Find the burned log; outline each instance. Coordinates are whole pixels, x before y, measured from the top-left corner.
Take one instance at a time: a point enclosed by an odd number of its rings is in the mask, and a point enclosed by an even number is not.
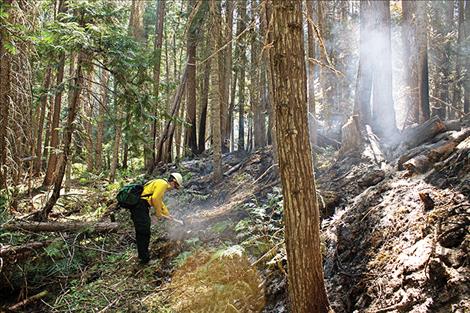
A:
[[[434,137],[438,134],[446,130],[446,125],[442,122],[438,116],[435,116],[430,119],[422,124],[412,128],[405,130],[404,134],[404,143],[409,147],[415,147],[429,140]]]
[[[29,222],[17,221],[3,225],[3,229],[8,230],[14,230],[36,232],[89,232],[93,233],[114,232],[119,229],[119,223],[105,222],[96,223],[78,222],[69,222],[65,223],[57,222]]]
[[[408,172],[410,174],[416,174],[414,173],[422,174],[426,172],[430,169],[431,169],[432,164],[429,159],[426,155],[419,155],[404,163],[403,166]]]

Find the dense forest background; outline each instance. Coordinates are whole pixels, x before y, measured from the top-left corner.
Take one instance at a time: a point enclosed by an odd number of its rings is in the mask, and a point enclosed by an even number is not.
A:
[[[124,311],[158,310],[169,307],[168,312],[206,312],[208,306],[199,302],[224,303],[228,293],[233,296],[237,312],[285,312],[291,303],[294,312],[326,311],[330,306],[338,312],[406,310],[435,298],[436,291],[446,287],[464,295],[463,287],[440,282],[458,281],[459,268],[467,268],[461,253],[470,242],[464,230],[468,225],[468,170],[470,95],[470,2],[466,0],[401,1],[189,0],[0,0],[0,202],[1,242],[0,290],[7,290],[4,304],[13,311],[48,296],[40,293],[44,286],[60,280],[53,297],[39,304],[39,309],[105,311],[121,304]],[[128,268],[132,235],[129,231],[116,240],[110,235],[85,234],[130,229],[124,213],[117,213],[114,196],[123,184],[169,175],[170,170],[183,173],[186,191],[170,196],[170,205],[187,223],[183,229],[165,225],[158,228],[154,251],[161,263],[152,267],[158,274]],[[185,301],[169,305],[171,295],[149,298],[143,294],[97,299],[87,291],[118,283],[111,267],[122,267],[130,282],[127,291],[140,289],[167,291],[170,275],[190,286],[189,278],[217,285],[212,279],[206,281],[193,271],[198,258],[232,283],[241,275],[250,288],[231,285],[226,294],[215,288],[206,298],[187,300],[189,289],[175,294]],[[425,272],[413,281],[431,281],[433,288],[416,296],[407,289],[407,296],[398,295],[404,287],[381,288],[395,279],[366,288],[373,278],[395,271],[382,263],[411,258],[389,257],[392,239],[430,244],[429,258],[404,268]],[[458,232],[445,248],[460,249],[445,262],[436,261],[436,242]],[[45,249],[48,259],[35,269],[18,265],[36,249]],[[419,230],[409,227],[393,234],[389,225],[402,225],[402,215],[425,224]],[[441,309],[462,300],[457,294],[432,305]],[[93,250],[109,268],[93,268],[93,255],[85,249]],[[417,215],[404,209],[418,204],[426,209]],[[236,255],[224,264],[213,263],[214,258]],[[55,236],[37,234],[44,231],[62,234],[60,247]],[[141,307],[124,306],[139,295]],[[263,266],[263,280],[255,272],[256,266]],[[442,275],[441,263],[454,270]],[[4,258],[8,268],[17,266],[16,270],[2,271]],[[419,190],[411,201],[406,194]],[[355,251],[356,257],[344,250],[346,246]],[[342,268],[341,259],[352,268]],[[292,251],[305,251],[294,257]]]
[[[202,153],[212,146],[220,128],[221,151],[252,150],[272,142],[271,99],[266,56],[271,44],[265,35],[267,27],[266,3],[262,1],[219,1],[212,14],[206,2],[174,1],[68,1],[4,1],[1,8],[2,28],[2,92],[1,181],[3,189],[20,185],[43,174],[43,186],[51,186],[60,174],[60,164],[67,153],[64,173],[88,172],[108,176],[112,181],[127,169],[144,167],[150,171],[159,164]],[[365,97],[372,98],[375,105],[365,111],[365,118],[373,112],[378,125],[395,115],[398,129],[437,114],[442,118],[457,118],[469,111],[468,44],[467,40],[469,11],[464,1],[400,1],[363,3],[355,1],[307,1],[303,7],[306,58],[308,62],[309,114],[311,121],[312,142],[316,143],[315,131],[339,139],[340,127],[354,111],[358,112]],[[379,99],[391,113],[380,117]],[[220,106],[220,117],[214,118],[213,106]],[[213,22],[208,15],[215,14],[217,18]],[[214,131],[214,123],[221,123]]]

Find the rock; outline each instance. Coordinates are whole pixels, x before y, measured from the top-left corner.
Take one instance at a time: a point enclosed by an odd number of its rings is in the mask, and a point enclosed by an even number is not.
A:
[[[401,262],[408,273],[417,271],[423,267],[429,258],[432,251],[432,242],[430,237],[426,237],[426,238],[417,242],[412,246],[402,251],[402,252],[398,257]]]
[[[371,171],[370,171],[365,174],[359,179],[358,184],[363,187],[368,187],[373,186],[377,184],[382,181],[385,177],[385,172],[382,170],[373,170]]]

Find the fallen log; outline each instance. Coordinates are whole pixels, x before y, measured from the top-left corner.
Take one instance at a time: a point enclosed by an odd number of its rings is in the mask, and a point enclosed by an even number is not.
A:
[[[8,310],[13,311],[14,311],[26,305],[30,304],[47,296],[49,291],[45,290],[32,296],[23,300],[20,302],[13,305],[8,308]]]
[[[16,261],[21,260],[26,258],[35,251],[42,248],[46,247],[51,244],[55,240],[48,240],[41,242],[33,242],[18,246],[4,246],[0,248],[0,258],[6,260],[10,261],[14,260]]]
[[[96,233],[109,232],[116,232],[119,228],[119,223],[105,222],[94,223],[80,222],[69,222],[65,223],[57,222],[29,222],[18,221],[10,223],[3,225],[3,229],[8,230],[14,230],[36,232],[92,232]]]
[[[458,119],[454,120],[449,120],[444,122],[446,129],[450,131],[460,131],[462,127],[462,122]]]
[[[446,130],[446,125],[442,122],[438,116],[434,116],[422,124],[412,128],[405,130],[403,134],[404,136],[404,143],[409,147],[415,147],[429,140],[438,134]]]
[[[419,155],[404,163],[403,166],[407,171],[408,169],[408,174],[413,174],[417,173],[422,174],[426,172],[430,169],[432,164],[429,159],[426,155]]]

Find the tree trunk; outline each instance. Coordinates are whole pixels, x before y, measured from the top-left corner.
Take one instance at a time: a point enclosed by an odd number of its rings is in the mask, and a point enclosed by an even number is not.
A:
[[[55,179],[55,173],[57,165],[58,156],[59,136],[59,128],[60,118],[62,99],[62,95],[64,86],[62,85],[64,76],[65,58],[65,53],[61,53],[59,58],[58,71],[56,81],[56,88],[58,88],[55,95],[52,122],[50,126],[50,137],[49,150],[50,148],[49,157],[46,173],[43,183],[43,186],[50,186]]]
[[[48,143],[49,149],[49,156],[46,173],[43,183],[43,186],[50,186],[53,182],[55,178],[55,174],[57,166],[57,157],[59,141],[59,128],[61,108],[62,96],[63,90],[64,88],[63,83],[65,63],[65,52],[61,52],[59,58],[58,69],[56,79],[56,87],[57,89],[54,100],[54,106],[53,110],[52,121],[50,125],[50,143]],[[58,11],[61,13],[67,12],[67,5],[65,0],[59,0],[59,7]]]
[[[211,62],[206,60],[204,71],[202,84],[201,99],[201,106],[199,132],[198,140],[199,138],[198,149],[198,153],[203,153],[205,150],[206,128],[207,114],[207,110],[209,94],[210,73],[211,71]]]
[[[80,53],[78,58],[76,71],[74,81],[73,97],[68,109],[66,125],[64,129],[63,156],[62,161],[59,165],[57,176],[54,183],[54,187],[52,195],[41,212],[41,220],[47,220],[48,216],[60,195],[60,191],[65,172],[66,165],[68,160],[70,149],[70,144],[72,140],[72,136],[74,129],[74,122],[78,109],[79,101],[83,83],[82,70],[82,65],[84,56]]]
[[[196,121],[196,51],[197,47],[196,38],[196,31],[193,27],[188,32],[187,45],[188,67],[188,74],[186,90],[187,92],[186,101],[187,99],[186,121],[190,126],[185,127],[185,144],[190,150],[185,151],[193,155],[197,154],[197,145],[196,130],[197,126]],[[188,8],[189,15],[192,11],[196,3],[195,0],[190,0]]]
[[[273,45],[270,62],[272,70],[272,75],[276,121],[276,131],[279,142],[278,151],[281,179],[283,187],[285,230],[288,272],[289,294],[292,312],[298,313],[325,312],[330,311],[323,278],[322,259],[320,249],[320,228],[319,211],[317,202],[312,157],[309,140],[307,115],[306,72],[303,35],[301,0],[275,0],[273,4]]]
[[[246,46],[243,39],[239,39],[238,43],[239,59],[240,64],[239,69],[239,83],[238,112],[239,116],[238,125],[238,150],[244,150],[245,148],[245,87],[245,79],[246,57]],[[237,31],[241,32],[245,30],[246,26],[245,19],[246,21],[246,2],[242,1],[238,3],[239,16],[238,20]]]
[[[359,119],[362,125],[371,124],[371,107],[370,107],[372,87],[372,67],[373,69],[372,59],[368,51],[371,44],[370,32],[372,31],[372,10],[370,1],[360,1],[360,40],[359,63],[356,85],[356,89],[354,105],[354,112],[359,115]]]
[[[221,89],[225,88],[220,79],[222,70],[218,67],[222,64],[216,58],[213,62],[214,66],[211,77],[211,129],[212,137],[213,159],[213,165],[214,169],[213,174],[213,180],[216,182],[220,181],[222,177],[222,162],[221,158],[222,148],[222,142],[221,113],[220,109],[222,100],[219,94],[220,94]],[[221,23],[220,8],[216,0],[211,0],[211,21],[212,29],[217,33],[211,39],[213,51],[217,51],[220,47],[220,41],[221,33],[220,35]]]
[[[93,69],[92,67],[86,75],[86,79],[85,84],[86,88],[82,94],[84,121],[84,126],[86,134],[85,143],[87,153],[86,156],[87,171],[92,173],[94,168],[94,158],[95,154],[94,147],[94,143],[93,126],[92,122],[93,118],[93,102],[91,94],[93,91]]]
[[[374,59],[373,76],[372,80],[373,88],[372,125],[375,129],[377,134],[382,137],[391,138],[396,132],[396,125],[392,91],[392,75],[391,52],[391,27],[390,4],[389,0],[385,1],[372,1],[371,3],[376,21],[375,29],[377,34],[376,51],[376,56]]]
[[[453,96],[452,105],[460,110],[462,108],[463,110],[462,95],[462,59],[464,56],[463,42],[464,36],[464,0],[459,0],[458,13],[458,26],[457,49],[456,55],[455,82]],[[455,112],[451,110],[449,118],[455,118]]]
[[[273,70],[271,66],[271,61],[274,57],[271,49],[267,49],[263,57],[263,62],[265,63],[267,71],[268,99],[269,120],[268,135],[268,143],[272,143],[273,157],[273,169],[276,174],[278,171],[278,166],[279,162],[278,159],[276,131],[276,115],[274,111],[274,93]],[[269,26],[271,22],[271,17],[272,11],[270,2],[266,2],[262,13],[263,15],[262,21],[266,36],[266,42],[271,43],[273,42],[272,30]]]
[[[258,38],[259,29],[254,25],[251,31],[251,36],[250,71],[250,89],[249,87],[250,95],[250,100],[252,108],[252,121],[253,133],[251,137],[251,146],[255,149],[264,147],[265,143],[264,135],[262,126],[264,122],[262,118],[263,111],[260,99],[260,71],[259,56],[260,48],[258,44]],[[250,10],[251,12],[251,21],[253,22],[257,20],[256,8],[257,4],[256,0],[251,0]]]
[[[152,134],[152,139],[153,143],[151,164],[149,170],[151,170],[155,163],[156,156],[157,138],[157,131],[160,127],[159,126],[159,118],[158,114],[159,108],[159,94],[161,66],[161,55],[163,39],[163,30],[165,15],[165,8],[166,0],[158,0],[157,11],[157,16],[155,28],[154,53],[153,83],[153,91],[155,99],[154,119],[151,130]]]
[[[114,124],[115,132],[112,161],[111,160],[110,169],[109,180],[113,183],[115,178],[117,169],[119,162],[119,153],[121,145],[122,127],[122,121],[121,123],[122,115],[119,102],[115,95],[114,99],[115,119]],[[117,85],[116,78],[114,78],[114,90],[116,93]]]
[[[315,76],[314,78],[315,67],[313,62],[308,62],[308,70],[307,74],[308,84],[308,110],[309,132],[310,143],[312,147],[317,144],[317,132],[315,102],[315,88],[314,90]],[[308,58],[311,59],[315,58],[315,50],[314,29],[313,20],[314,10],[313,1],[308,0],[306,1],[307,13],[307,26],[308,42],[307,40],[308,48]]]
[[[109,72],[103,69],[101,75],[101,102],[99,105],[97,121],[97,133],[96,137],[95,158],[95,171],[99,174],[102,170],[103,149],[104,131],[104,121],[107,108],[108,98],[108,90],[109,76]]]
[[[172,129],[175,129],[170,126],[175,123],[172,120],[177,114],[179,110],[181,99],[185,89],[187,78],[187,72],[188,66],[186,66],[180,82],[173,100],[173,103],[171,109],[168,113],[172,118],[167,121],[166,123],[160,139],[157,146],[157,154],[155,167],[159,163],[163,161],[164,149],[163,150],[164,145],[170,138],[170,133],[172,133]]]
[[[470,66],[470,53],[468,53],[470,45],[469,43],[470,33],[470,1],[466,0],[465,5],[464,29],[464,36],[466,44],[465,49],[466,53],[465,54],[465,58],[464,62],[466,69],[463,82],[464,92],[464,113],[470,113],[470,70],[469,72]]]
[[[0,27],[0,122],[2,126],[0,132],[0,189],[7,189],[7,132],[9,116],[11,80],[10,76],[11,66],[11,57],[5,47],[9,40],[9,37],[7,31],[4,27]],[[12,1],[6,1],[7,6]],[[3,22],[3,18],[0,18],[0,22]]]
[[[225,88],[224,93],[224,105],[221,109],[222,121],[223,128],[222,130],[223,134],[222,143],[222,152],[229,152],[229,144],[230,140],[232,123],[231,123],[229,110],[232,102],[230,89],[232,74],[232,44],[233,22],[234,0],[226,0],[226,35],[224,38],[226,42],[228,42],[227,48],[224,52],[225,56],[225,61],[224,68],[225,72],[224,77],[224,84]]]
[[[42,149],[44,125],[45,116],[49,97],[48,95],[51,81],[52,67],[48,66],[45,73],[43,84],[43,93],[40,98],[40,111],[39,115],[38,128],[36,140],[36,159],[34,162],[34,167],[33,171],[35,176],[37,176],[40,174],[42,167]]]

